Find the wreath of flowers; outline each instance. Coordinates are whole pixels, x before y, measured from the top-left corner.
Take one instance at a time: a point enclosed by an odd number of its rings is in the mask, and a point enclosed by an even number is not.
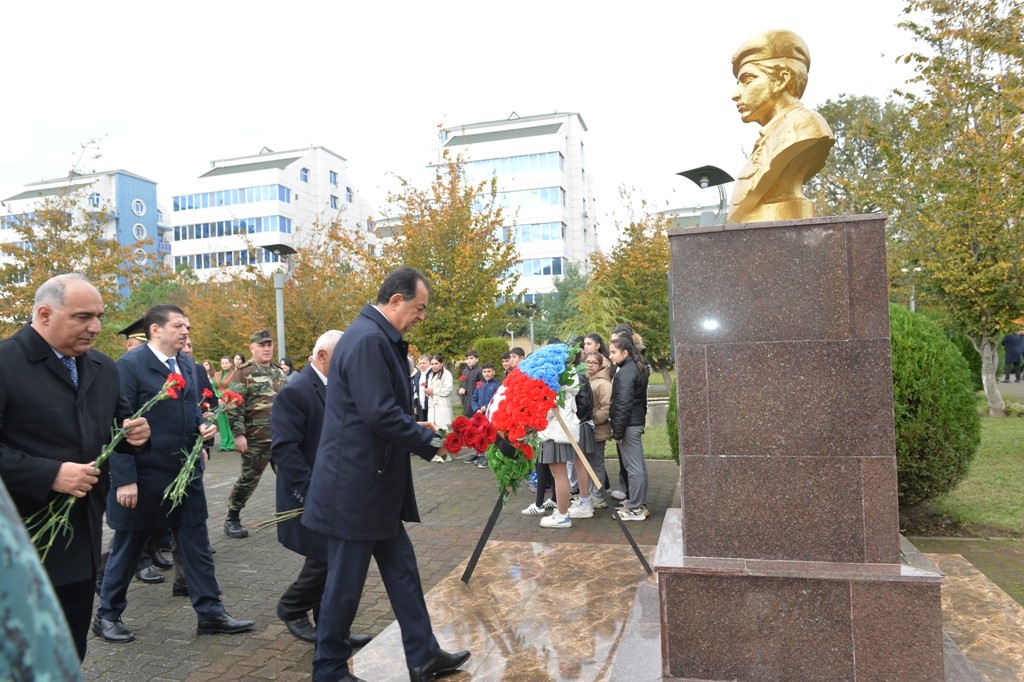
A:
[[[541,445],[538,433],[548,427],[548,414],[561,404],[560,388],[572,381],[571,372],[575,370],[569,362],[571,349],[564,344],[550,344],[535,351],[521,362],[507,377],[495,397],[495,406],[491,415],[491,423],[505,442],[498,441],[486,450],[485,455],[502,491],[514,493],[533,469],[535,452]]]

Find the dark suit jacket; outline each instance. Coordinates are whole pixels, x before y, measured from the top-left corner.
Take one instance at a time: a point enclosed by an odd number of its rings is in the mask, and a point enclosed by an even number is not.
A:
[[[115,530],[137,530],[178,526],[184,512],[191,526],[206,521],[207,511],[201,477],[203,466],[201,458],[196,466],[197,478],[190,483],[184,503],[171,513],[171,502],[162,500],[164,491],[180,471],[185,455],[181,450],[191,450],[197,436],[197,427],[201,422],[196,366],[191,358],[179,352],[175,357],[179,373],[185,378],[186,386],[177,399],[166,399],[158,403],[145,415],[151,427],[151,451],[134,457],[114,454],[111,458],[111,486],[107,506],[107,524]],[[122,393],[134,411],[160,391],[170,371],[146,344],[126,352],[117,362]],[[139,485],[138,506],[130,510],[115,501],[117,487],[134,482]]]
[[[271,415],[271,428],[272,432],[271,457],[276,467],[276,511],[281,512],[304,507],[323,426],[326,387],[311,365],[306,365],[277,395]],[[279,542],[285,547],[300,554],[323,562],[327,562],[327,537],[303,526],[298,519],[277,524]]]
[[[366,305],[335,348],[329,373],[323,428],[302,523],[316,531],[344,540],[367,541],[392,539],[398,535],[403,521],[419,521],[413,486],[409,452],[430,460],[438,449],[429,445],[435,433],[417,424],[410,412],[411,391],[407,360],[408,344],[402,341],[400,334],[374,306]]]
[[[58,494],[50,489],[63,462],[87,463],[95,459],[110,440],[112,427],[131,415],[127,401],[120,394],[118,375],[113,359],[92,349],[77,359],[79,386],[77,393],[68,373],[46,341],[31,326],[26,326],[0,345],[0,473],[22,517],[27,517],[42,509]],[[99,486],[74,504],[71,518],[73,533],[68,546],[60,538],[49,552],[45,566],[54,585],[59,586],[92,579],[99,564],[102,516],[104,512],[107,477],[101,474]],[[123,440],[120,449],[130,453],[137,451]]]

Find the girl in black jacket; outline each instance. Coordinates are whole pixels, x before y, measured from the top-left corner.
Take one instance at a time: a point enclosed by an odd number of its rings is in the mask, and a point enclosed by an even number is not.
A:
[[[628,477],[628,497],[618,515],[624,521],[644,521],[650,514],[646,502],[648,486],[648,471],[643,449],[642,436],[646,419],[648,371],[629,337],[624,335],[615,337],[611,342],[610,359],[617,369],[613,378],[609,417],[613,440],[617,443],[620,460],[624,466]],[[624,479],[621,483],[624,488],[627,484]]]

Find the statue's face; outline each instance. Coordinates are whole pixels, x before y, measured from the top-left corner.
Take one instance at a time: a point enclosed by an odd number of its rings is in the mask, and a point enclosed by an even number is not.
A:
[[[766,72],[752,64],[747,64],[740,68],[737,78],[737,84],[732,98],[743,121],[747,123],[754,122],[765,125],[774,117],[777,92],[777,86]]]

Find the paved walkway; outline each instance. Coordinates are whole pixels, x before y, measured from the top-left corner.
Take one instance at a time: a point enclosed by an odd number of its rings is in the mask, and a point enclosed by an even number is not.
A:
[[[87,679],[106,681],[240,679],[307,680],[311,669],[312,646],[293,639],[276,617],[276,600],[297,574],[302,559],[278,545],[274,529],[251,534],[246,540],[229,539],[221,532],[228,494],[238,473],[238,457],[228,454],[214,457],[205,478],[210,514],[210,531],[218,577],[229,614],[257,620],[255,632],[232,636],[195,634],[195,615],[187,599],[171,597],[170,571],[166,583],[151,586],[135,581],[128,592],[129,605],[122,620],[137,635],[134,643],[115,645],[91,636],[84,666]],[[413,458],[414,477],[422,523],[408,526],[415,547],[425,591],[432,588],[471,554],[497,498],[497,486],[490,471],[456,461],[436,465]],[[551,543],[619,544],[627,557],[633,553],[611,515],[579,521],[571,531],[541,529],[538,517],[526,517],[518,513],[534,499],[525,486],[503,511],[491,537],[496,541],[518,541]],[[649,502],[654,515],[645,522],[628,524],[639,546],[655,547],[667,506],[678,506],[678,467],[670,462],[649,462],[651,484]],[[353,630],[377,635],[395,619],[373,564]],[[249,528],[273,515],[275,477],[269,470],[241,517]],[[609,472],[617,472],[617,461],[610,460]]]

